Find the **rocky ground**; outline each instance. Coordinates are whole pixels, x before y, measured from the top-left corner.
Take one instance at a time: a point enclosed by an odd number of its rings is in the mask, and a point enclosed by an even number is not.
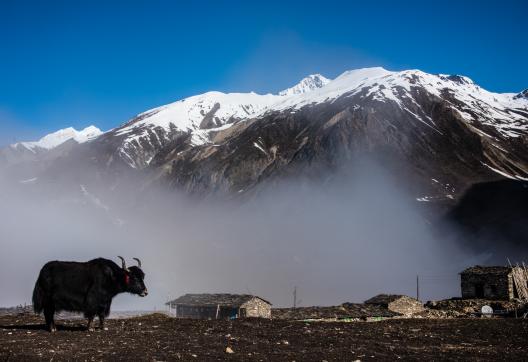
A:
[[[45,331],[41,317],[23,314],[16,316],[0,316],[0,361],[63,360],[90,361],[94,360],[159,361],[182,360],[253,360],[258,361],[277,360],[281,361],[382,360],[527,360],[528,320],[516,319],[473,318],[439,319],[388,319],[375,322],[310,322],[254,319],[227,321],[182,320],[156,314],[136,318],[108,320],[106,330],[86,331],[80,320],[65,320],[59,322],[59,331],[53,334]]]
[[[295,320],[323,320],[328,321],[332,320],[341,321],[365,321],[374,319],[393,317],[399,314],[392,312],[385,308],[378,306],[370,305],[359,303],[348,303],[345,305],[323,307],[319,306],[309,307],[285,308],[276,308],[272,309],[272,319]]]

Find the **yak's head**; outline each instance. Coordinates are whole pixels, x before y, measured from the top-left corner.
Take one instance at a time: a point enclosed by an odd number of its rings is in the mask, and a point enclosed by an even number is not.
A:
[[[126,292],[138,295],[142,297],[146,296],[148,293],[147,289],[144,283],[144,279],[145,275],[141,268],[141,261],[137,258],[132,258],[137,261],[137,266],[126,267],[125,260],[119,256],[122,262],[122,268],[125,273],[125,278]]]

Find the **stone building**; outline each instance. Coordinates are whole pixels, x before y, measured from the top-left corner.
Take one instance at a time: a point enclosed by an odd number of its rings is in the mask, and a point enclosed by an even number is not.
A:
[[[176,299],[168,302],[167,303],[170,313],[176,317],[181,318],[212,319],[232,319],[250,317],[271,318],[271,303],[260,297],[251,295],[225,294],[186,294]]]
[[[367,300],[364,303],[368,305],[374,305],[379,306],[393,312],[408,316],[417,313],[424,311],[425,309],[422,303],[418,300],[414,298],[404,295],[398,295],[380,294]]]
[[[480,299],[503,300],[510,300],[519,297],[519,290],[523,295],[526,288],[526,274],[523,268],[519,267],[493,266],[474,266],[464,270],[460,273],[461,277],[461,293],[463,299]]]

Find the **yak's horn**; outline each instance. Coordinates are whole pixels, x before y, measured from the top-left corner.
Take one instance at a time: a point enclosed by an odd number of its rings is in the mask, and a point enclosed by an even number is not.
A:
[[[137,261],[139,269],[140,268],[142,267],[140,259],[136,258],[132,258]]]
[[[120,256],[118,256],[119,260],[120,258],[122,262],[122,269],[126,269],[124,270],[128,269],[126,267],[126,263],[124,258]]]

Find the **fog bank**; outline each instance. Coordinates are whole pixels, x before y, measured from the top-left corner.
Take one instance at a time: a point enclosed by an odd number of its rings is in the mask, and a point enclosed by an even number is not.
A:
[[[228,201],[212,200],[195,200],[167,190],[150,191],[146,194],[115,194],[111,205],[101,197],[104,193],[85,185],[79,185],[77,193],[50,198],[37,183],[11,185],[4,181],[0,188],[0,223],[2,252],[0,256],[0,305],[6,306],[30,302],[32,289],[40,268],[48,260],[71,260],[84,261],[97,257],[105,257],[117,261],[116,255],[124,255],[132,264],[132,257],[139,257],[143,263],[149,296],[141,298],[126,294],[116,297],[113,310],[163,309],[165,301],[185,293],[216,292],[253,293],[269,300],[276,306],[289,306],[292,302],[292,290],[296,286],[303,305],[332,305],[344,302],[360,302],[378,293],[398,293],[416,296],[416,275],[421,275],[420,296],[422,300],[459,296],[458,273],[466,266],[484,260],[484,256],[474,255],[462,250],[440,235],[433,237],[430,226],[414,207],[414,201],[401,191],[403,180],[393,180],[378,166],[371,164],[361,168],[361,174],[354,170],[318,184],[300,180],[285,181],[266,188],[252,197]]]

